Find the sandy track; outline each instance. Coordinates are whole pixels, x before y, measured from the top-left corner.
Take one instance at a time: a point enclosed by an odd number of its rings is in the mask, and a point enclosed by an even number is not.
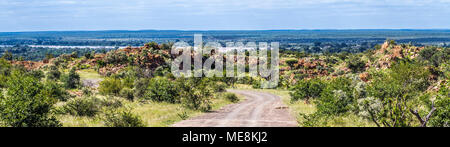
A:
[[[203,115],[179,122],[173,125],[175,127],[296,127],[297,125],[295,118],[290,115],[288,108],[284,105],[279,97],[275,95],[267,93],[247,90],[227,90],[230,92],[245,96],[246,100],[235,104],[231,104],[226,106],[219,110],[207,113]]]

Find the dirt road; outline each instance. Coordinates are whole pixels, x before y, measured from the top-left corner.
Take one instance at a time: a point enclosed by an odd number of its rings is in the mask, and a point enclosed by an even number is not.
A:
[[[294,117],[291,116],[287,107],[282,103],[281,98],[275,95],[267,93],[247,90],[227,90],[230,92],[245,96],[246,100],[240,102],[235,104],[231,104],[222,108],[222,109],[213,112],[207,113],[203,115],[179,122],[173,125],[175,127],[296,127],[297,123]]]

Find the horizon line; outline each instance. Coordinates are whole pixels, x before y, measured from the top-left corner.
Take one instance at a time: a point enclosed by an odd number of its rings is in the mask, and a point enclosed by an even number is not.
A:
[[[113,29],[109,30],[110,29],[100,30],[53,30],[31,31],[18,31],[4,32],[0,32],[1,33],[27,33],[46,32],[101,32],[122,31],[134,32],[151,31],[173,31],[188,32],[192,32],[196,31],[200,32],[221,31],[350,31],[371,30],[375,31],[379,30],[379,31],[383,30],[387,30],[408,31],[428,31],[437,30],[450,31],[450,28],[441,28],[419,29],[409,29],[391,28],[388,28],[384,29],[253,29],[244,29],[240,30],[236,29],[213,29],[203,30],[191,29],[193,30],[187,29],[138,29],[134,30],[118,29],[117,30]]]

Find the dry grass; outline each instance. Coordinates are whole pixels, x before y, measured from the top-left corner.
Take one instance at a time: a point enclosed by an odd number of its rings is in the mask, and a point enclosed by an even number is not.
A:
[[[81,80],[88,79],[102,79],[103,77],[99,74],[98,73],[98,72],[93,69],[83,69],[85,70],[80,70],[76,72],[80,75]]]
[[[179,115],[186,113],[188,117],[194,117],[203,114],[204,112],[197,110],[193,110],[185,108],[182,104],[174,104],[162,102],[149,102],[145,103],[137,102],[131,102],[124,99],[124,107],[130,108],[132,112],[140,116],[142,120],[146,123],[148,127],[167,127],[183,119]],[[102,114],[98,114],[94,117],[83,117],[67,115],[57,115],[58,120],[60,120],[64,127],[101,127],[105,125],[100,118]],[[232,103],[219,95],[211,100],[212,104],[211,105],[213,110],[217,110],[226,105]]]

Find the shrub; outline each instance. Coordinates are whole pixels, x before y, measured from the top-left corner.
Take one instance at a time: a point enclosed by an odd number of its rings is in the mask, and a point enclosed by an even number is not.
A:
[[[133,101],[134,99],[134,95],[132,94],[134,94],[132,89],[128,88],[123,88],[120,92],[120,96],[126,98],[128,100]]]
[[[211,108],[210,101],[210,97],[212,94],[212,90],[206,82],[200,78],[178,78],[176,82],[180,91],[180,95],[182,99],[183,104],[189,108],[197,110],[209,111]]]
[[[0,58],[0,88],[1,88],[5,87],[7,83],[8,77],[10,75],[10,71],[12,66],[11,65],[9,62],[2,58]]]
[[[116,78],[105,78],[104,80],[99,83],[99,92],[104,95],[119,95],[120,91],[123,87],[120,79]]]
[[[417,111],[417,108],[424,107],[417,103],[417,98],[426,90],[429,85],[428,77],[430,73],[425,68],[416,63],[402,61],[393,65],[390,72],[379,72],[372,74],[373,80],[370,85],[367,86],[367,94],[368,98],[358,101],[359,107],[362,108],[361,112],[367,112],[366,118],[379,126],[396,127],[400,127],[411,126],[414,119],[412,112]],[[421,97],[427,96],[425,95]]]
[[[47,74],[47,79],[52,80],[56,80],[60,78],[61,74],[61,73],[56,66],[51,66],[50,65],[49,70]]]
[[[123,101],[121,99],[117,98],[113,98],[109,97],[111,98],[102,99],[100,102],[102,107],[117,108],[122,107],[123,105]]]
[[[144,78],[140,78],[140,79],[135,80],[133,85],[134,97],[134,98],[138,99],[143,98],[146,92],[146,90],[148,86],[149,82],[148,80]]]
[[[225,83],[221,82],[213,82],[210,84],[214,92],[224,92],[226,90],[227,86]]]
[[[225,93],[224,96],[226,99],[234,103],[239,101],[238,97],[233,93]]]
[[[354,108],[353,105],[357,102],[353,99],[352,95],[353,91],[352,82],[352,80],[348,78],[344,77],[339,77],[329,82],[331,83],[327,84],[325,88],[320,95],[320,97],[317,102],[317,108],[320,114],[321,113],[322,113],[330,115],[336,115],[345,113]]]
[[[437,52],[437,48],[435,47],[426,47],[420,51],[419,54],[419,58],[422,60],[430,60],[433,55]]]
[[[365,68],[365,64],[366,64],[360,57],[354,56],[352,56],[348,59],[347,64],[348,68],[352,70],[353,73],[355,73],[363,71]]]
[[[85,87],[82,88],[83,96],[91,96],[92,95],[92,91],[89,89],[91,88]]]
[[[65,91],[62,87],[61,89],[61,85],[55,82],[51,81],[47,81],[44,86],[44,90],[46,94],[46,95],[50,96],[50,98],[56,99],[61,101],[65,101],[69,99],[70,97],[70,96],[67,91]]]
[[[294,67],[295,66],[293,65],[298,63],[298,60],[296,59],[288,59],[285,61],[288,66],[290,67]]]
[[[62,113],[66,113],[77,116],[87,116],[91,117],[96,115],[100,110],[101,109],[100,102],[101,102],[100,99],[93,97],[90,97],[86,98],[76,98],[69,101],[62,107]]]
[[[28,75],[29,75],[37,79],[42,79],[44,76],[45,78],[44,73],[44,72],[40,70],[33,70],[29,72],[28,71]]]
[[[302,80],[300,81],[293,87],[291,89],[292,92],[290,92],[292,102],[297,101],[301,99],[304,100],[308,103],[310,98],[315,98],[319,97],[323,89],[326,85],[326,84],[319,79],[315,78],[317,79],[306,80]]]
[[[175,85],[173,85],[171,81],[164,77],[156,77],[151,79],[148,86],[147,91],[144,97],[144,99],[156,101],[160,102],[164,101],[165,102],[175,103],[179,102],[178,92],[180,92],[176,89]]]
[[[76,69],[74,68],[73,68],[69,71],[69,74],[68,75],[63,77],[62,80],[64,83],[64,87],[71,89],[76,88],[79,86],[80,86],[80,76],[76,73]]]
[[[7,82],[7,87],[6,96],[0,96],[0,121],[9,126],[16,127],[57,127],[62,125],[59,122],[55,117],[50,115],[54,105],[57,100],[53,98],[50,94],[52,92],[47,92],[43,85],[39,81],[38,79],[29,76],[25,76],[17,71],[14,71]]]
[[[108,109],[110,110],[107,110],[103,118],[102,119],[107,127],[145,127],[145,125],[141,118],[139,116],[132,113],[128,110],[112,109]]]

